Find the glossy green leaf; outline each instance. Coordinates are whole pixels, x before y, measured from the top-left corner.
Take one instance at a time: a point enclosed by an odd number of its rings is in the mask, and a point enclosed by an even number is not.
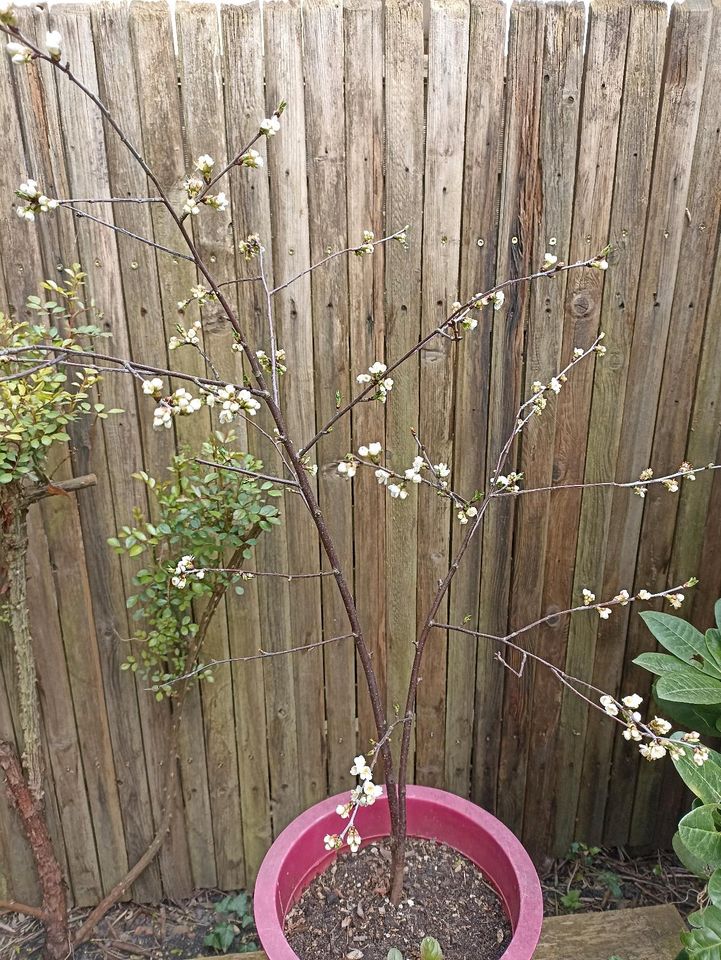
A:
[[[654,674],[661,675],[683,668],[684,663],[676,657],[668,654],[650,652],[639,655],[632,662]]]
[[[710,677],[691,667],[686,668],[665,674],[658,679],[657,686],[658,693],[661,698],[677,702],[700,704],[721,704],[721,680]]]
[[[683,844],[694,858],[714,869],[721,866],[721,835],[718,830],[717,823],[719,805],[715,803],[701,805],[684,816],[679,823],[679,835]]]
[[[707,878],[711,872],[706,864],[701,860],[693,855],[683,843],[677,831],[672,838],[672,845],[674,852],[681,863],[694,875],[703,878]]]
[[[647,611],[640,614],[642,618],[658,642],[668,651],[686,663],[699,666],[703,665],[704,669],[717,679],[721,679],[721,670],[711,662],[703,634],[689,623],[681,618],[654,611]]]
[[[689,752],[685,751],[683,756],[673,759],[674,766],[688,788],[701,800],[704,805],[713,804],[721,804],[721,754],[710,749],[708,760],[701,766],[696,765],[691,758]]]

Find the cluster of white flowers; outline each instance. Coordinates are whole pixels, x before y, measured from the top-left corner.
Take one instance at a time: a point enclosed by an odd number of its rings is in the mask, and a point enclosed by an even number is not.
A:
[[[241,240],[238,245],[238,249],[246,261],[250,261],[256,257],[266,249],[261,245],[259,234],[249,234],[245,240]]]
[[[349,455],[349,459],[344,460],[338,463],[337,470],[339,474],[347,479],[352,479],[355,475],[357,471],[357,464],[352,455]]]
[[[181,324],[176,325],[176,329],[180,335],[171,337],[168,343],[169,350],[174,350],[184,345],[199,346],[200,342],[199,336],[202,324],[200,320],[196,320],[189,329],[184,328]]]
[[[277,349],[275,353],[275,361],[276,369],[281,375],[287,372],[286,357],[286,352],[282,349]],[[267,372],[271,372],[271,358],[262,350],[257,350],[256,356],[262,368]]]
[[[466,525],[470,520],[476,516],[478,512],[476,507],[472,505],[469,505],[458,511],[457,516],[461,525]]]
[[[366,229],[363,233],[363,237],[361,245],[355,249],[356,256],[372,255],[374,248],[374,233]]]
[[[542,271],[549,271],[557,267],[558,263],[558,257],[555,255],[547,252],[544,256],[544,260],[542,266]]]
[[[219,422],[225,424],[231,423],[237,414],[244,412],[251,416],[255,416],[261,405],[252,395],[248,389],[242,388],[238,389],[230,383],[219,389],[209,389],[205,397],[208,407],[214,407],[217,402],[220,406]]]
[[[224,192],[220,192],[216,195],[207,194],[200,197],[201,192],[211,177],[211,173],[214,162],[211,156],[203,155],[195,163],[196,168],[203,173],[203,179],[194,175],[188,176],[184,182],[184,187],[186,194],[186,200],[183,207],[183,213],[190,215],[198,215],[203,204],[221,212],[227,209],[229,202]]]
[[[179,312],[183,313],[189,305],[196,304],[199,306],[204,306],[212,302],[217,302],[217,295],[213,292],[201,284],[191,288],[190,297],[185,300],[177,301],[177,308]]]
[[[239,158],[238,163],[240,165],[255,169],[263,168],[264,162],[263,158],[256,149],[250,149]]]
[[[48,197],[41,192],[36,181],[32,179],[28,180],[20,184],[16,191],[17,197],[24,201],[24,205],[16,207],[16,212],[19,217],[30,222],[34,221],[37,213],[54,210],[59,206],[59,201]]]
[[[633,488],[633,493],[643,499],[646,495],[648,487],[648,483],[653,477],[653,469],[647,468],[640,473],[639,478],[640,483]],[[681,475],[681,479],[686,479],[694,482],[696,478],[695,469],[689,462],[685,461],[679,465],[678,471]],[[671,493],[675,493],[680,490],[679,477],[669,477],[661,480],[661,484]]]
[[[31,49],[22,43],[15,41],[9,41],[6,48],[11,58],[14,63],[24,63],[31,62],[34,55]]]
[[[460,326],[462,330],[471,331],[475,330],[478,325],[478,319],[470,313],[470,308],[462,309],[462,305],[460,301],[454,301],[451,305],[451,312],[459,315],[452,320],[456,327]]]
[[[262,120],[259,126],[259,132],[269,138],[279,132],[280,128],[280,120],[274,113],[270,118],[266,118]]]
[[[202,400],[198,397],[193,397],[185,388],[181,387],[176,390],[170,395],[161,399],[154,412],[154,420],[153,425],[155,429],[171,428],[173,415],[190,415],[201,409],[203,405]]]
[[[603,257],[598,257],[592,261],[589,265],[590,267],[598,269],[604,271],[608,269],[608,261]]]
[[[491,482],[505,492],[514,493],[518,493],[520,489],[519,483],[523,478],[523,472],[511,472],[507,475],[499,475]]]
[[[354,823],[355,817],[359,808],[371,806],[382,796],[383,792],[382,786],[373,783],[373,773],[364,756],[360,755],[355,758],[350,771],[353,776],[359,777],[360,781],[351,792],[349,802],[336,806],[336,812],[343,820],[349,820],[348,826],[339,834],[329,834],[324,837],[324,845],[326,850],[339,850],[346,841],[352,853],[356,853],[360,848],[362,839]]]
[[[193,555],[184,555],[175,567],[174,574],[171,579],[172,585],[182,590],[187,584],[187,577],[192,574],[199,580],[204,579],[205,571],[202,569],[195,569]]]
[[[374,462],[377,462],[382,450],[382,443],[375,441],[366,445],[364,444],[358,448],[358,456],[364,459],[370,459]]]
[[[709,750],[700,744],[700,735],[695,731],[681,735],[679,739],[667,739],[673,726],[666,720],[657,716],[644,725],[638,709],[644,700],[637,694],[632,694],[622,698],[620,702],[609,695],[602,695],[599,699],[603,708],[608,715],[615,718],[620,716],[627,724],[622,734],[626,740],[639,743],[639,751],[644,758],[650,761],[661,759],[668,753],[672,758],[677,759],[690,753],[692,761],[698,766],[702,766],[709,758]],[[680,746],[684,743],[690,747]]]
[[[391,378],[383,377],[387,370],[387,366],[381,361],[375,361],[368,369],[368,373],[359,374],[356,378],[357,383],[364,385],[374,381],[377,389],[373,399],[378,400],[385,404],[387,395],[392,389],[395,381]]]

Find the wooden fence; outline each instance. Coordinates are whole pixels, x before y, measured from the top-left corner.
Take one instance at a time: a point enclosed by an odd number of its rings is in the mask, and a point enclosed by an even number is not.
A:
[[[529,485],[633,478],[649,464],[657,471],[720,458],[721,266],[717,260],[721,190],[721,5],[691,0],[673,8],[646,0],[596,0],[586,21],[583,3],[513,3],[506,55],[506,8],[500,0],[431,0],[425,40],[422,0],[273,0],[215,5],[177,0],[174,23],[161,0],[22,9],[21,26],[32,35],[58,28],[72,67],[104,100],[175,197],[194,157],[206,152],[223,164],[283,96],[290,104],[261,171],[236,170],[228,178],[232,211],[193,219],[196,240],[223,279],[245,274],[236,242],[252,231],[262,235],[275,284],[374,229],[377,236],[410,223],[410,250],[395,245],[315,271],[276,299],[280,337],[290,359],[285,401],[293,430],[309,437],[375,358],[395,358],[446,315],[450,302],[540,266],[546,250],[569,262],[614,243],[609,273],[586,269],[518,288],[460,344],[442,339],[398,375],[386,409],[364,404],[319,445],[319,491],[354,584],[390,704],[401,700],[417,621],[463,532],[444,500],[421,496],[391,502],[370,475],[343,482],[331,462],[363,442],[382,439],[395,464],[408,464],[415,453],[412,426],[466,492],[482,486],[523,393],[603,328],[608,355],[575,371],[556,403],[525,434],[518,461]],[[72,470],[97,474],[96,488],[34,508],[29,581],[46,743],[48,812],[76,904],[93,903],[142,852],[161,813],[169,710],[120,669],[131,630],[125,608],[135,561],[118,562],[104,543],[146,500],[131,471],[162,472],[173,450],[171,431],[152,432],[150,404],[125,377],[107,375],[102,399],[127,411],[73,446]],[[613,726],[564,692],[551,675],[527,668],[520,679],[498,665],[493,644],[438,633],[424,667],[412,761],[416,780],[470,796],[509,823],[539,858],[580,840],[641,846],[667,843],[683,798],[671,766],[642,764]],[[349,785],[349,761],[373,732],[351,645],[338,644],[311,653],[226,668],[186,706],[178,764],[183,788],[170,836],[159,858],[133,889],[143,899],[250,883],[272,836],[306,805]],[[496,634],[568,606],[587,585],[601,597],[701,577],[683,612],[705,628],[721,586],[721,477],[705,473],[675,496],[656,487],[644,500],[619,490],[568,491],[497,502],[455,581],[441,616]],[[192,267],[62,210],[31,226],[13,215],[11,192],[29,174],[52,196],[147,196],[148,184],[118,139],[75,89],[46,66],[15,66],[1,58],[0,250],[5,300],[19,311],[40,278],[75,260],[85,265],[116,354],[165,363],[177,307],[196,280]],[[205,656],[226,657],[295,645],[346,631],[339,599],[325,580],[255,586],[223,608]],[[608,690],[649,692],[649,678],[630,664],[652,642],[632,606],[602,622],[594,615],[551,621],[530,638],[534,650]],[[259,550],[262,569],[307,570],[320,562],[316,538],[295,503],[287,503],[287,521]],[[29,900],[35,892],[32,863],[4,794],[0,795],[0,893]],[[125,204],[92,212],[171,248],[179,243],[167,218],[147,205]],[[12,644],[5,633],[0,644],[0,736],[18,738]],[[240,314],[262,343],[264,305],[257,283],[238,285]],[[207,350],[236,378],[227,329],[206,315],[203,333]],[[197,421],[176,438],[197,444],[208,424]],[[295,373],[313,357],[313,378]]]

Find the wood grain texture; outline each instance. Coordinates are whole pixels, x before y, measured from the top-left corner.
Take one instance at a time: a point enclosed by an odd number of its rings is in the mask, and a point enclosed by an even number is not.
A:
[[[612,273],[604,291],[600,324],[607,337],[608,353],[595,372],[585,471],[585,481],[595,482],[625,474],[623,465],[616,466],[623,422],[623,398],[627,380],[649,194],[666,31],[666,11],[654,1],[634,6],[630,11],[629,38],[619,132],[610,231]],[[616,735],[593,710],[588,716],[577,815],[577,833],[594,843],[600,842],[608,785],[607,772]],[[574,574],[574,597],[585,587],[610,589],[613,596],[622,585],[604,581],[603,571],[607,553],[614,550],[608,539],[613,492],[602,489],[583,493]],[[570,624],[570,636],[580,638],[589,651],[595,650],[592,682],[616,689],[625,654],[606,634],[609,628],[593,617],[579,618]]]
[[[385,228],[388,233],[409,225],[409,251],[395,244],[386,251],[385,294],[386,341],[384,362],[399,357],[420,338],[424,139],[423,130],[423,10],[419,0],[387,0],[385,7],[385,47],[386,183]],[[392,714],[397,704],[403,709],[416,638],[415,603],[417,584],[416,542],[418,503],[415,492],[405,501],[389,500],[386,506],[386,608],[387,704]],[[394,386],[388,402],[386,429],[386,452],[390,463],[402,470],[411,464],[418,450],[410,431],[418,426],[419,374],[417,358],[411,359],[394,377]],[[409,754],[409,781],[414,767],[414,737]]]
[[[601,913],[591,913],[545,918],[540,941],[533,960],[560,960],[569,956],[583,955],[584,960],[605,960],[614,953],[630,960],[674,960],[678,953],[680,933],[684,928],[683,918],[672,904],[652,907],[631,909]]]
[[[364,224],[347,224],[345,110],[343,85],[344,67],[344,33],[343,6],[334,0],[308,0],[303,7],[303,72],[305,80],[306,150],[307,154],[310,260],[317,263],[331,252],[342,250],[349,244],[360,244]],[[314,376],[317,425],[325,423],[335,413],[337,392],[347,399],[352,389],[350,370],[350,325],[348,279],[349,255],[312,274],[311,291],[314,345],[323,343],[323,350],[317,350]],[[353,644],[330,645],[324,652],[326,751],[329,790],[335,793],[347,788],[356,730],[355,659]],[[351,421],[346,417],[321,444],[324,463],[319,474],[320,505],[335,536],[341,564],[350,575],[353,569],[353,517],[351,484],[339,475],[334,464],[351,450]],[[329,638],[348,632],[348,618],[333,577],[322,580],[322,634]],[[308,551],[308,563],[318,569],[322,558]],[[323,569],[331,569],[324,557]],[[374,442],[374,435],[363,442]]]
[[[591,6],[585,73],[585,95],[582,108],[571,239],[568,256],[570,262],[594,255],[606,246],[608,240],[628,34],[629,6],[612,0]],[[558,403],[553,476],[555,482],[579,482],[583,477],[587,445],[594,369],[600,362],[590,358],[575,369]],[[576,551],[581,498],[578,490],[554,493],[554,522],[551,526],[545,568],[544,602],[549,610],[571,607],[574,596],[573,564],[562,558]],[[577,736],[586,718],[585,704],[563,692],[559,727],[556,775],[574,777],[574,787],[568,791],[555,791],[551,822],[555,847],[566,849],[573,835],[576,806],[575,791],[583,756],[582,737]],[[565,307],[563,357],[570,357],[575,347],[587,348],[598,334],[605,272],[587,268],[569,278]],[[566,618],[557,626],[560,645],[567,636],[566,669],[572,676],[586,677],[592,669],[587,646],[569,632],[577,626]]]
[[[686,207],[692,168],[692,147],[697,133],[712,23],[710,3],[703,0],[672,9],[658,127],[653,175],[626,392],[624,399],[624,419],[617,463],[626,476],[633,477],[650,464],[657,411],[683,237]],[[635,591],[645,586],[647,576],[656,583],[657,572],[646,568],[634,577],[644,516],[651,508],[651,500],[658,502],[655,490],[648,503],[635,496],[615,496],[609,535],[616,548],[607,559],[604,581],[620,585],[633,582]],[[621,750],[618,742],[614,750],[613,771],[606,814],[606,836],[626,835],[631,823],[631,809],[626,799],[635,786],[639,758],[634,752]],[[642,697],[650,690],[651,676],[630,664],[631,659],[649,646],[645,636],[641,639],[642,622],[626,614],[614,628],[623,634],[628,621],[628,645],[621,687],[637,684]],[[687,162],[678,162],[686,154]]]
[[[344,41],[346,168],[346,209],[350,235],[357,238],[363,229],[371,229],[378,238],[384,232],[384,174],[383,70],[384,60],[382,0],[348,0],[344,4]],[[354,531],[355,596],[380,688],[385,690],[387,670],[385,623],[386,592],[384,567],[387,493],[369,470],[357,472],[354,484],[355,498],[353,508]],[[348,285],[351,373],[350,391],[359,389],[354,377],[385,355],[384,274],[385,248],[381,246],[369,257],[350,257],[348,264]],[[352,413],[352,443],[355,451],[360,444],[377,441],[386,447],[385,410],[380,404],[359,404]],[[375,730],[369,697],[362,679],[357,688],[358,743],[365,746]],[[361,677],[362,666],[357,665],[357,676]],[[363,71],[355,68],[360,62],[365,65]]]
[[[540,93],[539,152],[544,158],[539,175],[540,208],[531,229],[530,260],[533,270],[541,267],[547,252],[567,262],[570,245],[583,66],[582,47],[585,13],[581,5],[549,4],[543,26]],[[506,676],[504,711],[504,740],[498,776],[503,785],[505,817],[520,834],[525,814],[528,843],[540,846],[541,833],[536,825],[543,799],[537,784],[546,774],[555,745],[554,720],[559,691],[557,681],[552,675],[531,668],[520,678]],[[539,494],[519,499],[514,538],[510,627],[531,622],[551,612],[544,594],[543,572],[538,569],[538,557],[546,555],[550,527],[555,523],[555,505],[550,494]],[[564,305],[569,274],[563,274],[530,286],[523,396],[530,397],[535,380],[546,384],[569,360],[564,352]],[[546,486],[553,482],[554,444],[557,425],[555,402],[528,426],[521,439],[520,465],[527,487]],[[554,634],[540,631],[529,639],[532,649],[554,660]]]
[[[421,334],[428,334],[447,318],[460,295],[458,287],[461,240],[464,151],[470,10],[466,0],[432,0],[430,7],[427,100],[422,271]],[[433,463],[454,463],[454,429],[455,375],[459,344],[439,336],[420,352],[420,362],[418,435]],[[416,731],[416,780],[425,785],[440,786],[445,782],[445,737],[446,699],[454,703],[454,688],[446,686],[447,637],[435,630],[427,655],[418,692]],[[438,586],[449,566],[453,526],[460,526],[451,504],[423,485],[411,494],[418,497],[416,619],[423,623]],[[439,609],[438,619],[447,621],[448,603],[447,597]],[[470,768],[466,768],[462,793],[468,793]]]
[[[459,299],[463,301],[473,293],[489,289],[495,284],[505,105],[505,55],[495,38],[505,33],[506,10],[502,0],[472,0],[470,7],[469,42]],[[487,648],[454,634],[448,638],[447,682],[454,695],[446,697],[445,738],[445,782],[465,785],[471,765],[471,797],[488,809],[494,809],[499,739],[493,726],[502,696],[502,683],[487,682]],[[492,324],[492,311],[481,311],[477,329],[465,337],[457,355],[453,479],[454,486],[465,492],[483,488],[487,478],[487,437]],[[473,541],[450,589],[451,622],[458,623],[471,616],[471,622],[478,623],[482,537],[480,532]],[[459,524],[452,527],[452,551],[457,549],[463,532]],[[468,731],[473,729],[473,742],[469,742]]]

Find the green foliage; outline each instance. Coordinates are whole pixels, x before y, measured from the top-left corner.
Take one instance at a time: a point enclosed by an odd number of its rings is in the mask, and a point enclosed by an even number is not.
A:
[[[582,908],[581,899],[581,891],[577,889],[573,888],[560,898],[560,901],[566,909],[573,912]]]
[[[623,896],[620,877],[614,871],[608,870],[604,870],[597,873],[597,880],[602,886],[606,888],[614,899],[621,899]]]
[[[210,572],[201,576],[190,573],[180,579],[174,575],[180,558],[190,555],[194,569],[223,568],[238,549],[247,561],[260,533],[281,522],[277,509],[268,499],[282,495],[272,484],[237,472],[201,466],[185,452],[173,458],[168,480],[157,480],[143,471],[132,475],[144,483],[156,506],[154,523],[142,517],[138,509],[134,526],[124,526],[108,543],[119,554],[133,558],[143,556],[145,566],[133,578],[139,590],[126,600],[134,619],[143,623],[135,634],[140,658],[130,654],[122,667],[149,677],[158,700],[172,693],[171,681],[191,668],[186,662],[189,647],[199,628],[196,612],[211,595],[216,584],[236,585],[236,593],[242,594],[242,573]],[[262,470],[262,464],[248,454],[230,449],[235,435],[216,433],[202,448],[203,459],[252,471]],[[197,674],[208,681],[213,679],[209,670]]]
[[[429,936],[422,939],[420,950],[420,960],[443,960],[443,954],[439,942],[434,938]]]
[[[204,945],[220,953],[225,953],[229,952],[237,936],[253,931],[254,923],[250,898],[244,891],[234,895],[227,896],[217,903],[214,908],[219,918],[204,938]],[[235,952],[242,953],[259,950],[257,944],[252,940],[239,943]]]
[[[37,324],[17,320],[0,313],[0,374],[4,377],[28,373],[20,378],[0,381],[0,485],[27,480],[38,482],[45,479],[48,453],[55,444],[69,442],[68,425],[86,415],[103,419],[119,410],[106,410],[103,404],[91,402],[90,392],[101,378],[91,369],[59,369],[52,354],[42,348],[50,346],[70,352],[82,349],[83,343],[105,335],[95,326],[77,322],[88,312],[94,313],[94,307],[86,305],[81,298],[86,276],[76,264],[64,271],[67,279],[61,284],[46,280],[42,286],[54,295],[55,299],[43,301],[40,297],[29,297],[27,307],[45,321]],[[2,350],[21,351],[3,355]]]
[[[640,614],[656,639],[669,653],[643,653],[634,662],[658,676],[653,689],[660,710],[678,722],[708,736],[718,736],[721,731],[721,600],[715,604],[716,627],[706,631],[705,635],[680,618],[655,612]],[[684,783],[697,796],[691,811],[682,818],[673,840],[674,851],[685,867],[708,883],[702,901],[708,905],[687,918],[692,930],[680,935],[684,948],[676,960],[721,960],[721,754],[710,750],[709,757],[702,766],[696,765],[687,751],[672,760]],[[672,739],[681,737],[677,732]]]
[[[422,941],[420,947],[420,960],[443,960],[443,953],[439,942],[431,936],[427,936]],[[391,948],[388,952],[386,960],[404,960],[402,953],[396,948]]]
[[[681,618],[657,612],[644,612],[642,617],[656,639],[669,653],[643,653],[633,661],[658,676],[653,690],[660,710],[681,725],[694,729],[706,736],[718,736],[721,731],[721,628],[711,628],[703,634]]]

